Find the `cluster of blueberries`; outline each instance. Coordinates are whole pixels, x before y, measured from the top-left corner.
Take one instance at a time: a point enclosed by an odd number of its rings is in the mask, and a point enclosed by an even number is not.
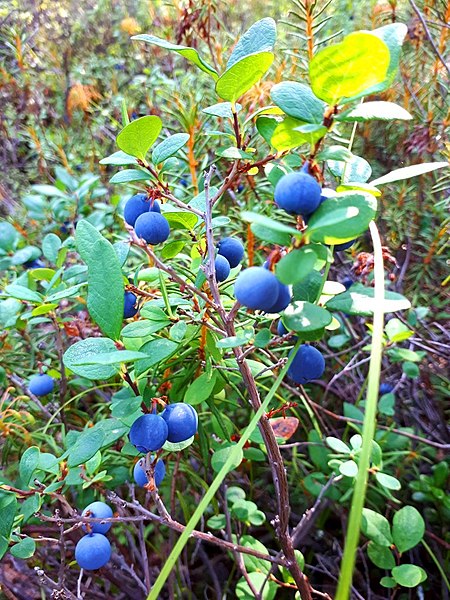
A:
[[[262,267],[251,267],[242,271],[237,278],[234,289],[235,296],[239,303],[248,308],[269,313],[279,313],[286,309],[291,301],[290,287],[280,282],[276,276],[270,269],[270,265],[267,260]],[[306,221],[323,201],[321,185],[307,172],[305,167],[299,172],[293,172],[281,177],[275,188],[274,199],[278,207],[293,215],[301,215]],[[320,378],[325,370],[325,361],[320,351],[308,344],[302,344],[297,351],[288,371],[288,375],[296,384],[304,384],[311,380]],[[276,332],[281,336],[288,333],[280,319]]]
[[[88,525],[82,525],[83,530],[89,532],[81,538],[78,542],[75,549],[75,559],[79,566],[86,570],[95,570],[104,566],[109,560],[111,556],[111,545],[105,534],[109,531],[112,522],[95,522]],[[101,501],[97,501],[88,505],[82,512],[82,517],[90,517],[98,519],[107,519],[113,517],[113,511],[108,505]]]

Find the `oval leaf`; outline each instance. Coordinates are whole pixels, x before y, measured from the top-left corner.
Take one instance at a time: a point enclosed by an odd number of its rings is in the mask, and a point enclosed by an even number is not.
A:
[[[116,349],[114,342],[110,339],[106,338],[89,338],[81,341],[74,344],[67,349],[63,357],[63,360],[66,367],[78,375],[91,380],[101,379],[106,380],[114,376],[119,371],[118,366],[102,365],[79,365],[78,361],[85,358],[108,352],[114,352]]]
[[[189,134],[185,133],[179,133],[173,135],[166,139],[155,147],[152,154],[152,160],[153,164],[157,165],[163,162],[168,158],[174,155],[186,144],[189,139]]]
[[[144,160],[147,152],[157,138],[162,128],[162,122],[159,117],[152,115],[147,115],[131,122],[117,135],[117,146],[124,152],[139,159]]]
[[[389,50],[386,44],[378,37],[368,32],[359,31],[346,36],[342,42],[326,47],[315,55],[310,64],[310,78],[313,91],[316,96],[331,105],[339,104],[344,100],[358,96],[371,87],[384,81],[386,77],[390,60]]]
[[[262,52],[245,57],[234,64],[231,68],[226,70],[216,83],[216,91],[220,98],[227,101],[234,102],[262,78],[270,67],[274,59],[274,55],[270,52]]]

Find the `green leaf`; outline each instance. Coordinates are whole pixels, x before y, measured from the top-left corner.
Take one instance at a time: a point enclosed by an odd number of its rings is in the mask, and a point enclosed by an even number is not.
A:
[[[234,348],[249,343],[254,337],[254,329],[251,327],[243,329],[233,336],[227,337],[221,339],[216,342],[216,346],[219,348]]]
[[[75,343],[69,347],[64,354],[63,359],[65,366],[79,376],[92,380],[107,380],[117,374],[119,370],[118,366],[100,365],[78,365],[78,361],[87,357],[109,352],[113,352],[117,349],[112,339],[105,338],[88,338]]]
[[[223,158],[233,160],[249,160],[253,158],[253,154],[244,151],[236,147],[232,146],[233,147],[222,148],[218,148],[215,152],[216,155]]]
[[[121,184],[133,182],[138,181],[147,181],[151,179],[151,177],[149,173],[139,169],[124,169],[115,174],[109,181],[112,184]]]
[[[327,47],[319,51],[311,60],[309,72],[313,91],[316,96],[331,105],[339,104],[348,99],[356,97],[364,93],[371,87],[384,81],[386,77],[390,60],[389,49],[381,39],[371,33],[359,31],[346,36],[342,42]]]
[[[414,335],[413,331],[399,319],[395,318],[391,318],[386,324],[385,329],[386,334],[390,342],[399,342],[404,341],[413,335]]]
[[[370,182],[374,186],[382,185],[411,178],[443,168],[449,168],[449,162],[434,162],[432,163],[423,163],[406,167],[392,171],[385,175]]]
[[[381,578],[380,583],[383,587],[390,588],[395,588],[397,584],[393,578],[388,576],[386,576]]]
[[[375,477],[379,484],[383,487],[390,490],[397,490],[401,489],[401,484],[399,480],[394,477],[384,473],[380,472],[376,472]]]
[[[178,452],[183,450],[188,447],[194,442],[195,436],[192,436],[186,440],[181,441],[183,442],[172,443],[168,441],[167,440],[163,446],[163,449],[168,452]]]
[[[365,91],[365,95],[372,95],[385,90],[391,86],[395,78],[399,66],[402,44],[408,30],[406,25],[402,23],[393,23],[373,30],[371,33],[381,39],[388,46],[390,57],[386,78],[381,83],[377,84]]]
[[[12,546],[10,550],[11,554],[17,558],[22,559],[26,559],[31,557],[35,552],[36,548],[36,544],[34,539],[30,537],[26,537],[16,544]]]
[[[424,569],[415,565],[411,564],[402,564],[404,565],[397,566],[392,569],[392,576],[397,584],[407,588],[412,588],[417,586],[421,583],[427,579],[427,575]]]
[[[220,98],[227,101],[234,102],[262,78],[270,67],[274,59],[274,55],[269,52],[261,52],[245,57],[237,62],[223,73],[216,83],[216,91]]]
[[[393,518],[392,533],[394,543],[400,553],[403,553],[419,544],[423,538],[425,531],[425,523],[420,513],[413,506],[405,506],[396,512]]]
[[[392,362],[410,361],[411,362],[420,362],[424,358],[425,354],[424,352],[417,352],[404,348],[389,348],[386,352]],[[392,310],[386,312],[393,312],[398,309]],[[388,292],[389,296],[392,293]]]
[[[11,298],[15,298],[19,300],[23,300],[32,303],[41,304],[45,298],[42,295],[24,286],[17,284],[11,284],[5,287],[5,291]]]
[[[119,338],[123,320],[124,302],[124,285],[121,267],[113,246],[103,238],[96,241],[91,249],[95,258],[91,258],[88,263],[88,291],[87,306],[90,316],[100,328],[104,334],[113,339]]]
[[[95,255],[93,252],[93,247],[96,242],[101,239],[104,239],[97,229],[91,223],[86,220],[82,220],[78,222],[75,233],[75,238],[77,250],[84,262],[88,265],[93,260],[95,260]]]
[[[204,109],[201,111],[206,114],[214,116],[221,118],[226,118],[233,119],[232,102],[221,102],[216,104],[215,104]],[[239,113],[242,108],[241,104],[235,103],[235,112]]]
[[[252,223],[251,230],[257,238],[269,243],[276,244],[283,246],[289,246],[291,241],[291,237],[289,234],[277,231],[275,231],[269,227],[263,225],[259,223]]]
[[[126,153],[139,159],[144,160],[149,149],[153,144],[157,138],[162,128],[162,122],[159,117],[152,115],[148,115],[130,122],[128,125],[126,125],[118,135],[116,141],[119,148]]]
[[[122,151],[118,151],[100,160],[99,163],[103,165],[108,165],[123,166],[137,164],[136,158]]]
[[[302,83],[290,81],[285,81],[275,85],[271,88],[270,95],[274,103],[278,106],[289,116],[304,122],[309,123],[322,124],[326,105],[323,101],[316,97],[310,87]]]
[[[311,247],[301,247],[303,248],[293,250],[283,257],[276,265],[275,272],[278,279],[284,284],[293,284],[297,283],[306,277],[313,269],[317,259],[317,255]]]
[[[222,468],[227,460],[229,456],[236,447],[236,444],[230,444],[219,449],[220,450],[215,451],[211,459],[211,464],[212,468],[215,472],[219,472]],[[243,453],[241,449],[236,455],[233,460],[229,467],[229,472],[233,470],[238,467],[241,463],[243,458]]]
[[[106,434],[101,429],[89,429],[82,432],[77,438],[74,445],[68,450],[68,467],[74,467],[86,462],[96,454],[101,448]]]
[[[351,452],[349,446],[338,438],[332,437],[330,436],[325,438],[326,444],[335,452],[339,454],[350,454]]]
[[[185,246],[185,242],[181,241],[171,241],[173,242],[166,243],[162,249],[160,253],[163,259],[169,259],[173,258],[178,255]]]
[[[411,114],[403,108],[395,103],[383,101],[374,101],[370,102],[362,103],[351,109],[340,114],[336,118],[335,120],[347,122],[362,122],[374,120],[383,120],[387,121],[392,120],[410,120],[413,118]]]
[[[155,147],[152,153],[152,163],[157,165],[163,162],[168,158],[174,155],[186,144],[189,139],[189,134],[185,133],[179,133],[171,136],[166,139]]]
[[[0,490],[0,538],[6,538],[7,542],[9,540],[18,506],[17,500],[15,495],[10,493],[5,493]],[[9,545],[6,542],[6,547],[0,544],[0,557],[4,555]]]
[[[45,257],[48,260],[52,263],[56,263],[58,257],[58,253],[62,245],[60,238],[54,233],[48,233],[44,238],[42,244],[42,250]]]
[[[376,215],[377,201],[372,195],[361,193],[343,193],[338,196],[328,199],[318,207],[309,220],[307,232],[311,240],[328,244],[340,243],[352,240],[364,232]]]
[[[199,69],[208,74],[215,80],[217,80],[218,75],[214,68],[204,61],[199,54],[196,49],[182,45],[174,44],[168,41],[152,35],[144,34],[132,36],[132,39],[137,40],[163,48],[170,51],[173,51],[179,54],[189,61],[196,65]]]
[[[135,362],[135,372],[138,377],[162,361],[174,354],[178,348],[178,343],[164,338],[157,338],[146,343],[140,348],[140,352],[147,354],[148,358]]]
[[[84,365],[119,365],[123,363],[130,362],[146,358],[146,354],[139,352],[123,350],[115,350],[117,351],[96,354],[89,357],[80,357],[77,362],[73,363],[75,366]]]
[[[306,301],[295,301],[286,308],[283,315],[283,322],[288,330],[297,332],[301,337],[307,334],[324,328],[331,323],[332,315],[326,309]]]
[[[221,529],[225,529],[226,525],[226,516],[222,514],[218,514],[220,515],[215,515],[211,517],[207,520],[207,527],[214,529],[220,530]]]
[[[34,471],[38,468],[40,455],[40,449],[36,446],[31,446],[25,451],[21,457],[19,465],[19,473],[22,484],[25,488],[29,487]]]
[[[33,191],[38,194],[50,197],[58,197],[68,199],[68,195],[55,186],[49,185],[33,185],[32,188]]]
[[[318,153],[316,158],[317,162],[328,160],[332,160],[342,162],[347,162],[351,160],[353,155],[349,149],[343,146],[336,145],[332,145]]]
[[[403,363],[402,368],[404,374],[408,377],[412,379],[417,379],[420,375],[420,370],[418,366],[413,362],[407,361]]]
[[[269,579],[268,582],[266,573],[256,572],[248,573],[248,577],[254,589],[260,590],[265,582],[265,584],[261,596],[261,600],[274,600],[278,589],[277,584]],[[235,592],[238,600],[254,600],[255,596],[244,577],[243,577],[237,582]]]
[[[245,567],[248,573],[257,572],[268,573],[272,565],[270,562],[253,556],[248,554],[242,554]],[[267,547],[251,535],[243,535],[239,540],[240,545],[250,548],[263,554],[269,554]],[[254,509],[253,513],[257,511]]]
[[[199,404],[210,397],[214,389],[216,382],[216,372],[209,373],[205,373],[202,374],[191,383],[187,389],[183,400],[188,404],[195,405]]]
[[[375,306],[374,289],[366,287],[361,284],[355,283],[347,291],[332,298],[328,301],[326,306],[329,310],[346,312],[344,313],[355,315],[369,316],[373,314]],[[403,295],[394,292],[385,291],[384,308],[385,313],[394,312],[410,308],[411,304]]]
[[[369,179],[372,173],[372,169],[369,163],[364,158],[354,155],[353,155],[346,162],[330,160],[327,162],[328,167],[334,176],[342,179],[341,184],[347,184],[351,182],[364,183]],[[373,188],[373,183],[371,185]]]
[[[382,414],[388,416],[394,416],[395,412],[395,396],[392,392],[387,394],[382,395],[378,403],[378,411]]]
[[[324,135],[325,128],[320,127],[320,131],[306,132],[300,131],[299,128],[307,124],[291,117],[287,117],[277,125],[273,133],[270,143],[276,150],[281,151],[289,150],[305,144],[313,144]]]
[[[256,121],[256,127],[259,133],[270,146],[272,145],[272,137],[279,123],[277,119],[269,117],[261,116]]]
[[[361,528],[364,535],[377,544],[381,546],[385,546],[389,547],[392,543],[392,536],[389,521],[382,515],[370,509],[364,508],[362,519]]]
[[[353,478],[357,476],[358,472],[358,467],[357,463],[353,460],[349,460],[340,464],[339,469],[339,471],[342,475]]]
[[[0,223],[0,248],[8,252],[12,251],[16,246],[19,238],[19,234],[12,224],[5,221]]]
[[[246,57],[259,53],[272,51],[276,41],[276,26],[275,22],[272,18],[268,17],[254,23],[243,35],[238,41],[231,54],[228,60],[226,70],[228,70],[234,65]]]
[[[378,568],[389,570],[396,566],[395,560],[393,555],[390,549],[385,546],[381,546],[377,544],[372,541],[370,541],[367,547],[367,552],[370,559]]]
[[[188,212],[167,212],[163,214],[168,221],[172,230],[183,229],[187,229],[192,231],[198,221],[198,216],[192,213]]]
[[[322,276],[317,270],[312,270],[300,283],[293,285],[293,299],[301,301],[307,301],[313,303],[317,300],[317,296],[321,288],[322,284]]]
[[[270,230],[282,233],[288,234],[291,236],[301,237],[302,234],[297,230],[278,221],[278,220],[253,212],[249,211],[245,211],[241,213],[241,218],[245,221],[256,224],[261,225]]]

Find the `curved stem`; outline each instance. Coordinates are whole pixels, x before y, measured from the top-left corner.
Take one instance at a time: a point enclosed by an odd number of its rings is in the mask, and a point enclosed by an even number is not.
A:
[[[350,593],[360,534],[360,529],[367,487],[373,440],[375,435],[377,407],[383,343],[384,309],[384,269],[381,240],[376,224],[372,221],[369,226],[374,248],[374,274],[375,288],[374,292],[375,304],[373,323],[373,331],[366,403],[362,434],[363,442],[358,467],[358,474],[355,481],[343,555],[335,600],[348,600]]]

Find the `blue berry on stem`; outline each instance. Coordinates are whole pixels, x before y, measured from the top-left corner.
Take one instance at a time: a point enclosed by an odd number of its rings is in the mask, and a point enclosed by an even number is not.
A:
[[[321,187],[317,181],[310,175],[304,172],[293,172],[285,175],[279,180],[275,188],[274,197],[276,204],[281,208],[290,214],[303,215],[301,216],[306,217],[314,212],[321,202]]]
[[[54,381],[52,377],[47,374],[35,374],[30,380],[28,385],[28,389],[36,396],[44,396],[52,392],[54,388]]]
[[[139,452],[145,453],[161,449],[168,437],[168,430],[166,422],[160,415],[154,414],[144,414],[135,421],[131,427],[129,434],[130,442],[136,447]]]
[[[148,479],[145,470],[145,459],[140,459],[134,466],[133,476],[135,481],[138,486],[143,487],[148,483]],[[154,476],[155,484],[158,488],[165,476],[166,469],[163,460],[159,459],[156,463],[154,470]]]
[[[99,533],[92,533],[85,536],[79,540],[75,548],[75,559],[79,566],[86,570],[95,570],[104,566],[109,560],[111,556],[111,546],[109,540],[103,535]]]
[[[322,376],[325,369],[325,361],[320,351],[312,346],[306,344],[302,344],[297,351],[295,356],[287,372],[288,376],[297,384],[304,384],[314,379],[318,379]]]
[[[223,256],[227,259],[229,263],[231,268],[236,267],[240,263],[244,256],[244,247],[241,241],[237,238],[230,237],[226,237],[219,241],[218,246],[218,254]]]
[[[135,294],[129,291],[125,291],[124,296],[124,318],[127,319],[132,317],[136,315],[139,309],[136,307],[137,298]]]
[[[276,301],[266,312],[273,313],[279,313],[285,310],[290,303],[291,299],[291,293],[288,286],[282,283],[277,280],[279,290],[278,297]]]
[[[170,233],[170,227],[166,218],[158,212],[148,212],[139,216],[136,221],[134,227],[137,236],[145,240],[149,244],[154,245],[166,241]]]
[[[182,442],[190,438],[197,432],[198,424],[198,417],[197,413],[193,407],[186,403],[175,403],[173,404],[169,404],[161,414],[161,416],[167,424],[168,430],[168,441],[172,443]]]
[[[124,209],[124,219],[130,226],[134,227],[137,218],[143,214],[149,212],[155,212],[160,213],[161,209],[159,203],[156,201],[151,202],[145,193],[139,193],[131,197],[126,203]]]
[[[382,382],[379,387],[379,394],[382,395],[390,393],[393,391],[394,387],[395,386],[390,383],[386,382]]]
[[[113,517],[113,511],[105,502],[97,501],[90,504],[83,510],[82,515],[83,517],[88,516],[94,518],[100,518],[104,519]],[[102,523],[94,522],[89,524],[92,532],[95,533],[103,534],[103,535],[107,533],[111,527],[112,523],[110,522]],[[82,527],[84,531],[88,531],[86,525],[83,525]]]
[[[278,299],[280,289],[278,280],[274,274],[268,270],[262,267],[251,267],[241,272],[237,278],[234,289],[234,293],[237,300],[243,305],[251,309],[269,311],[274,306]]]
[[[215,259],[215,272],[216,280],[219,282],[225,281],[228,277],[231,269],[228,261],[225,257],[218,254]]]

